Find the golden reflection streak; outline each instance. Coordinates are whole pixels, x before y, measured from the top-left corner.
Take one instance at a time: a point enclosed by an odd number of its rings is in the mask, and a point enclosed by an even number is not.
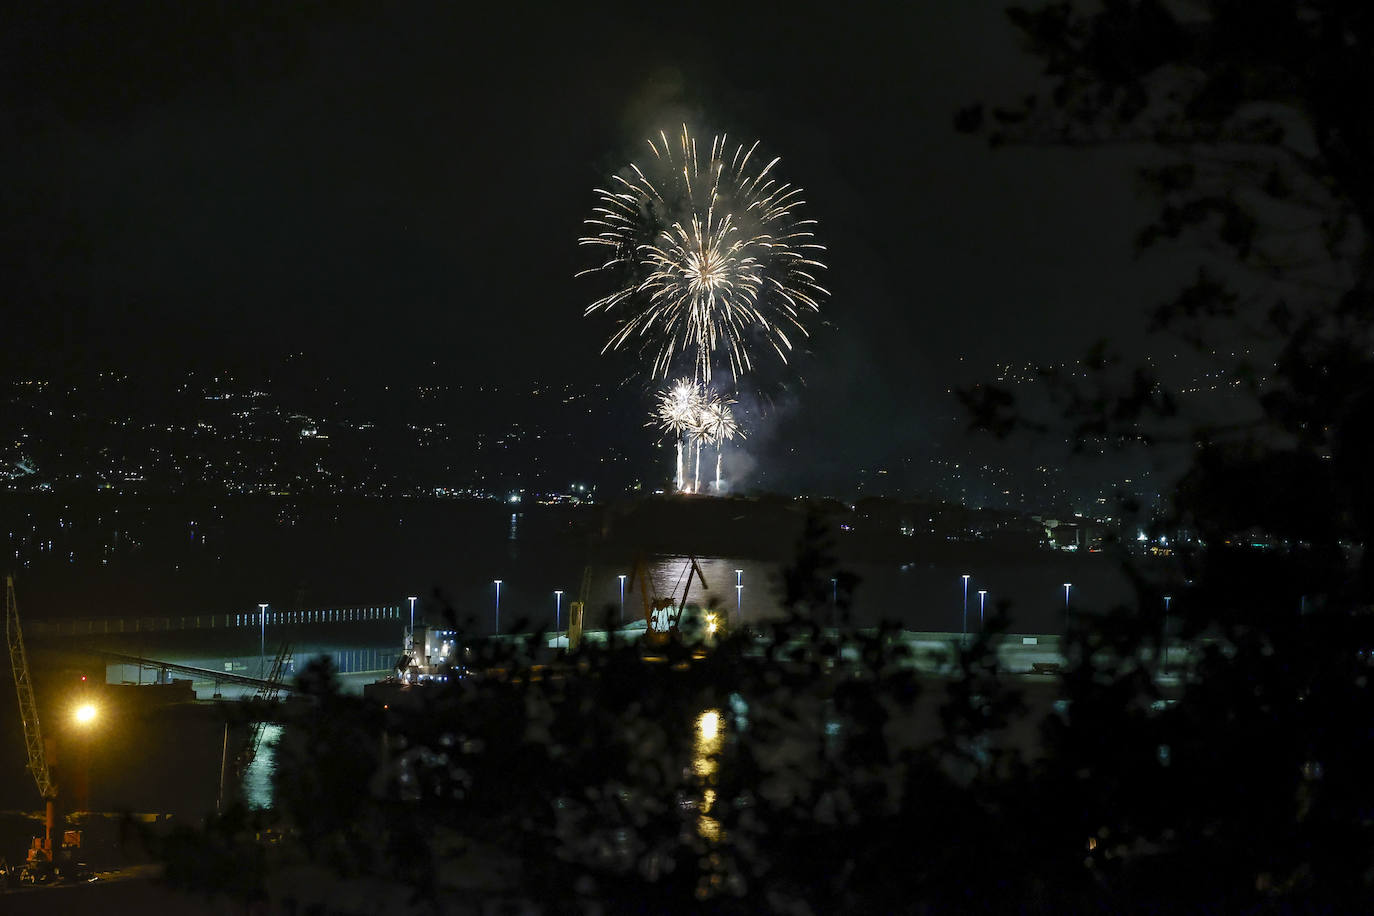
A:
[[[697,777],[707,784],[714,783],[718,765],[717,758],[723,742],[723,725],[719,709],[710,709],[701,713],[696,720],[693,763],[693,770]],[[697,832],[702,838],[717,843],[721,838],[721,829],[719,821],[709,815],[716,802],[717,796],[715,789],[707,787],[704,791],[698,806]]]

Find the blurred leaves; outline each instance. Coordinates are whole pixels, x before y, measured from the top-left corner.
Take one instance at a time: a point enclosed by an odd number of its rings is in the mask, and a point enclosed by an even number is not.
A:
[[[532,904],[545,912],[909,913],[940,912],[1362,912],[1374,909],[1374,664],[1374,568],[1367,556],[1374,516],[1374,253],[1374,13],[1354,0],[1214,0],[1198,4],[1111,0],[1089,10],[1063,1],[1008,15],[1044,68],[1044,83],[1014,105],[970,105],[954,123],[997,144],[1142,145],[1164,156],[1140,176],[1160,208],[1138,239],[1143,250],[1189,242],[1205,255],[1193,281],[1154,314],[1155,324],[1205,354],[1243,336],[1264,336],[1275,349],[1273,365],[1241,359],[1225,373],[1255,402],[1248,415],[1196,420],[1153,369],[1133,366],[1104,341],[1073,366],[1043,370],[1058,399],[1054,420],[1027,418],[1008,388],[985,384],[959,392],[975,426],[1000,435],[1055,432],[1081,450],[1186,445],[1189,469],[1148,524],[1171,540],[1169,564],[1145,566],[1117,553],[1138,594],[1130,606],[1068,610],[1058,675],[1009,674],[998,661],[1007,627],[1001,604],[975,639],[953,643],[925,674],[895,627],[854,628],[846,608],[856,581],[836,567],[820,525],[811,525],[777,583],[788,617],[729,633],[708,653],[670,645],[657,660],[615,639],[548,662],[536,637],[524,645],[474,642],[470,666],[485,675],[432,687],[386,709],[339,696],[326,668],[311,669],[313,706],[292,719],[282,742],[271,836],[234,812],[168,850],[168,877],[251,900],[293,861],[323,864],[343,880],[365,874],[403,890],[415,906]]]

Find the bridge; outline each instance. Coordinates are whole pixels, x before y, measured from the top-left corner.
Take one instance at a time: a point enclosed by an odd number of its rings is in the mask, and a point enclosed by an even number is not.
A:
[[[91,650],[91,653],[104,659],[109,663],[135,665],[141,668],[153,669],[162,673],[172,672],[191,675],[193,680],[212,681],[218,685],[222,683],[255,688],[273,688],[289,692],[295,689],[294,685],[288,681],[275,682],[260,678],[186,664],[107,651]]]

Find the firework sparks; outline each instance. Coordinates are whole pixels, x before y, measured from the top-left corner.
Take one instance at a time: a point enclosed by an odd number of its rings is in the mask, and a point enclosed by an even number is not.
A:
[[[737,382],[755,367],[751,346],[765,345],[786,363],[796,335],[806,336],[805,315],[817,312],[828,293],[818,282],[823,247],[814,240],[814,220],[801,219],[802,189],[774,177],[777,157],[764,164],[755,155],[758,144],[728,148],[725,135],[714,138],[703,168],[696,143],[685,125],[675,147],[663,133],[648,142],[652,156],[642,167],[634,163],[606,189],[596,189],[599,204],[586,222],[589,232],[579,243],[605,252],[605,261],[581,274],[604,272],[616,277],[618,289],[588,306],[583,314],[611,313],[618,323],[602,351],[639,347],[650,357],[650,377],[664,378],[686,357],[690,357],[694,376],[709,384],[714,364],[725,363]]]
[[[709,396],[700,413],[699,426],[702,438],[715,446],[717,451],[715,485],[715,489],[719,492],[721,484],[721,457],[724,443],[737,436],[742,439],[746,437],[733,416],[732,406],[736,401],[714,393]]]
[[[678,491],[686,491],[683,445],[695,448],[695,470],[693,492],[699,490],[700,474],[700,455],[703,445],[713,445],[717,449],[715,488],[720,489],[721,459],[724,443],[736,437],[746,438],[732,411],[735,400],[693,379],[683,377],[659,392],[651,424],[674,436],[677,448],[675,481]]]
[[[654,416],[662,429],[673,434],[676,440],[677,454],[676,486],[679,491],[685,489],[685,475],[683,465],[683,442],[688,433],[695,433],[700,423],[700,417],[705,401],[701,387],[692,379],[682,378],[660,393]]]

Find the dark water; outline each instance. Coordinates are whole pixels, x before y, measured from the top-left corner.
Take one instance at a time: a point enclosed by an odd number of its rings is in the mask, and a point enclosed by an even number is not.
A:
[[[398,499],[305,504],[282,500],[243,500],[224,504],[183,501],[137,505],[115,499],[66,504],[51,496],[47,502],[1,503],[24,619],[118,615],[168,616],[252,612],[264,601],[274,610],[383,604],[409,607],[408,596],[417,596],[417,613],[438,623],[445,609],[480,633],[496,628],[496,578],[500,585],[501,630],[509,633],[522,619],[529,626],[552,626],[578,594],[586,566],[592,570],[587,612],[598,620],[607,607],[620,616],[620,575],[629,576],[642,556],[657,595],[682,594],[686,554],[698,556],[708,589],[692,583],[692,601],[706,598],[753,621],[778,612],[775,583],[801,528],[800,510],[718,499],[670,508],[668,515],[645,512],[609,524],[602,508]],[[1082,608],[1129,600],[1127,583],[1106,555],[995,551],[978,542],[922,543],[882,533],[862,540],[843,534],[833,540],[842,568],[860,577],[851,604],[858,623],[894,619],[915,630],[959,630],[963,624],[963,574],[969,574],[969,614],[976,619],[980,588],[989,602],[1010,601],[1014,628],[1023,631],[1058,631],[1063,615],[1065,582],[1072,582],[1071,601]],[[640,591],[632,587],[624,597],[627,617],[639,615]]]

